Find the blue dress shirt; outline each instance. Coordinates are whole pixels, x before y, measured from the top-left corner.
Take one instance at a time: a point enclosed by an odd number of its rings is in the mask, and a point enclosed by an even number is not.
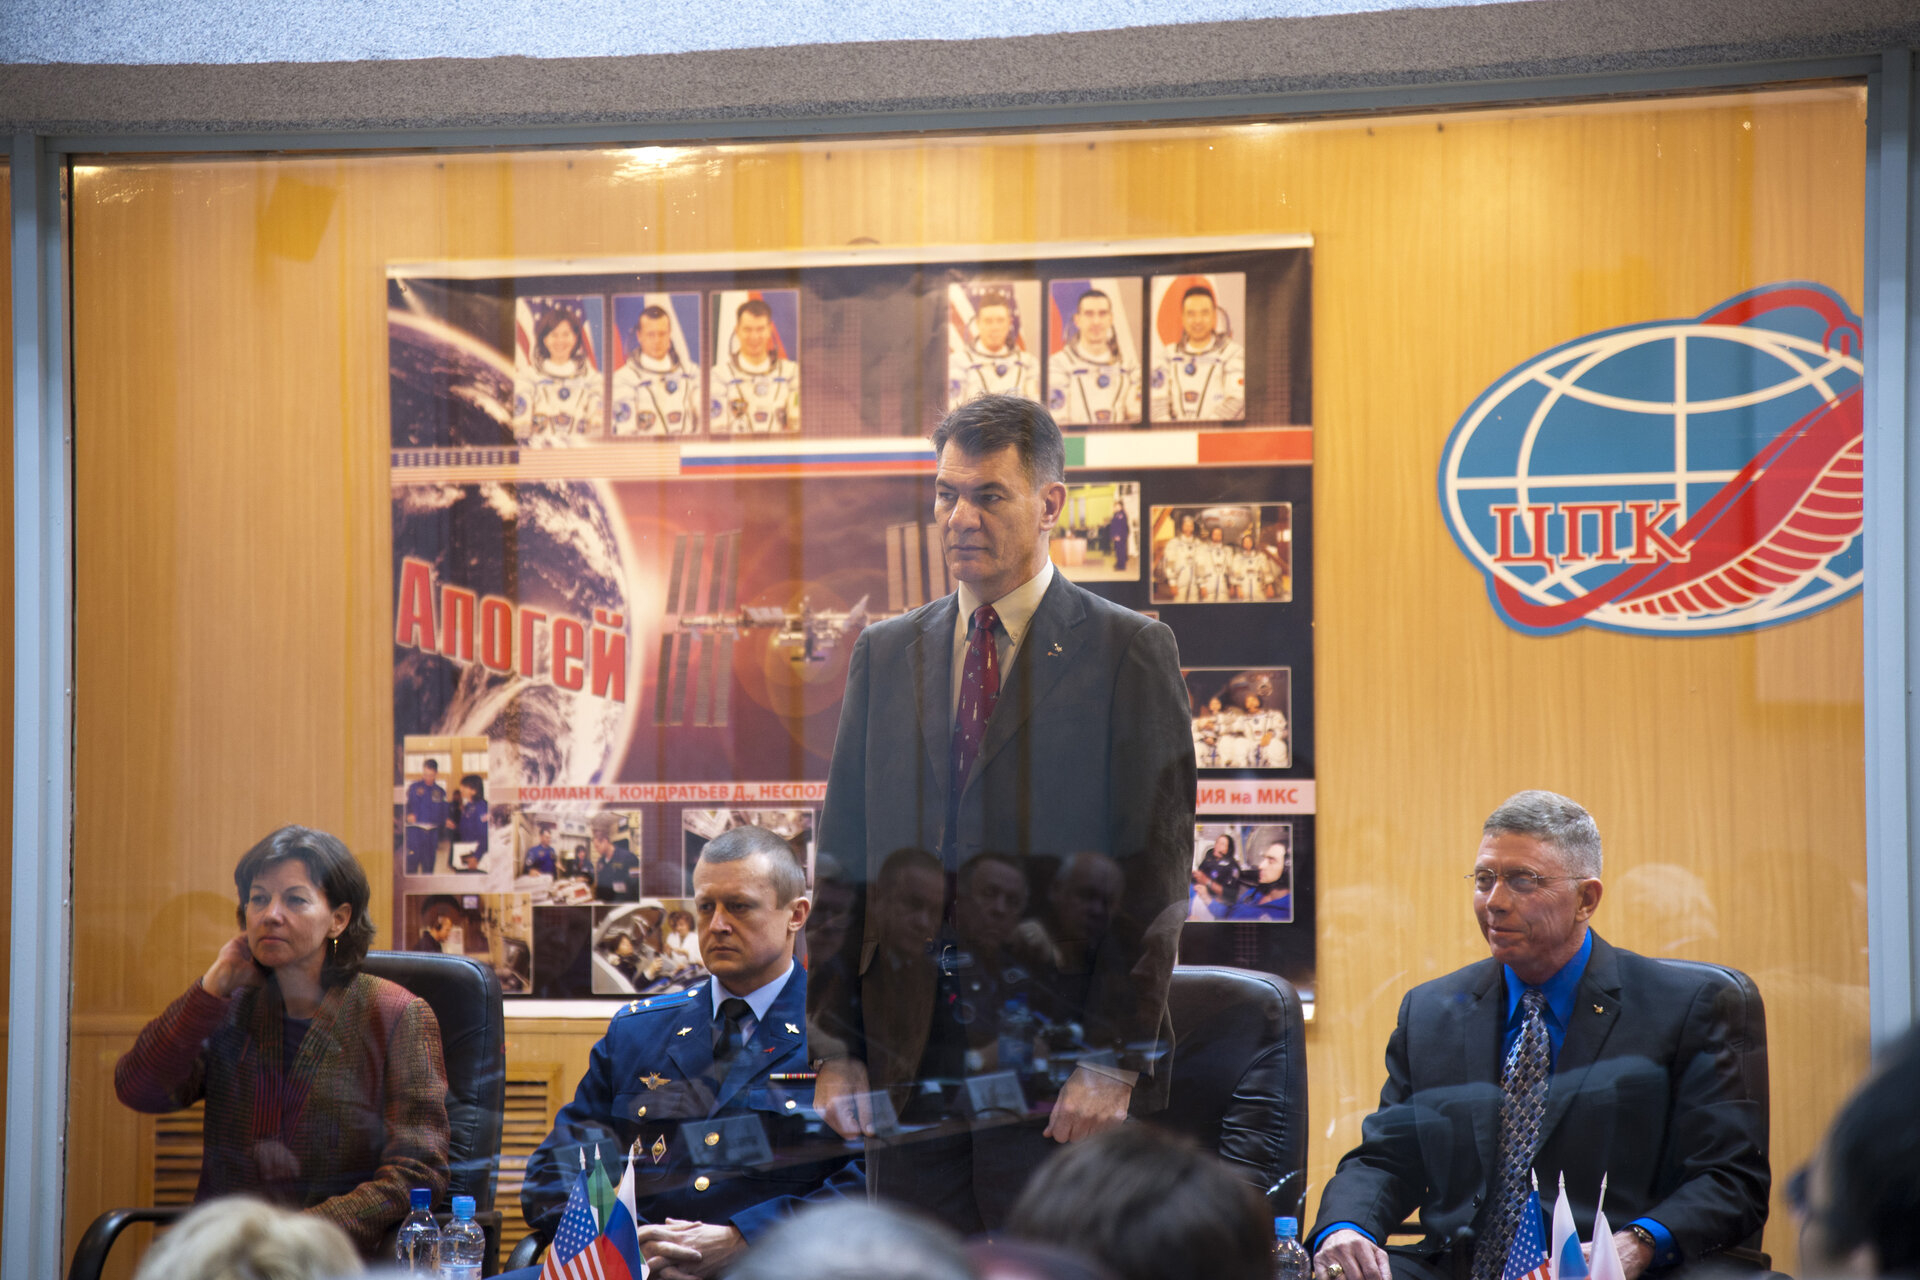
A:
[[[790,960],[788,967],[775,979],[741,997],[748,1003],[750,1014],[742,1020],[742,1043],[750,1042],[759,1024],[785,987],[794,972],[794,962]],[[723,1001],[733,997],[717,976],[711,976],[710,996],[717,1024],[720,1017],[719,1010]]]

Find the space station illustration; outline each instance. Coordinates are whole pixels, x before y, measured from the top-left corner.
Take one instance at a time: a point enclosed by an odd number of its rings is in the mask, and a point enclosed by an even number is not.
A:
[[[728,723],[733,649],[742,635],[752,630],[768,631],[773,648],[795,664],[823,663],[869,624],[909,612],[946,595],[949,589],[936,525],[908,522],[885,527],[887,608],[874,612],[866,595],[844,610],[815,609],[807,596],[794,607],[740,605],[738,585],[740,529],[713,534],[711,559],[707,555],[707,534],[699,532],[676,534],[667,591],[665,623],[657,657],[653,722],[657,726],[725,727]]]

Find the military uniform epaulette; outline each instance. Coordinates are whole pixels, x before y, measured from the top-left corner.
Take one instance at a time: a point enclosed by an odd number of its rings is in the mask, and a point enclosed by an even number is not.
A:
[[[696,998],[699,990],[697,986],[689,991],[636,999],[629,1002],[616,1012],[615,1017],[666,1009],[683,1008],[686,1002]]]

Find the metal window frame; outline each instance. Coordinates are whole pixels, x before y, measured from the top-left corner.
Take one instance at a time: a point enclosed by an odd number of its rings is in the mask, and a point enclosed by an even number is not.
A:
[[[14,678],[11,966],[8,1013],[4,1218],[0,1222],[0,1275],[25,1277],[62,1275],[69,1046],[72,807],[72,564],[71,414],[68,399],[68,193],[66,165],[42,138],[18,133],[10,147],[14,416]]]
[[[1920,1010],[1920,897],[1916,899],[1913,824],[1920,811],[1920,776],[1913,680],[1920,667],[1920,546],[1920,451],[1908,446],[1908,433],[1920,413],[1920,363],[1913,356],[1920,288],[1916,288],[1914,242],[1920,199],[1920,102],[1914,84],[1915,50],[1894,49],[1868,78],[1868,141],[1864,280],[1866,361],[1864,396],[1866,439],[1864,646],[1868,939],[1870,1025],[1874,1044],[1882,1047],[1912,1024]]]
[[[64,1273],[64,1197],[71,950],[73,521],[68,292],[69,167],[75,156],[468,150],[1004,132],[1118,125],[1280,120],[1668,96],[1864,78],[1869,91],[1866,223],[1867,453],[1864,678],[1871,1030],[1877,1045],[1902,1032],[1920,1011],[1920,907],[1910,833],[1920,806],[1920,758],[1911,680],[1920,669],[1920,517],[1920,451],[1906,447],[1908,425],[1920,419],[1920,362],[1909,353],[1920,328],[1920,284],[1914,242],[1920,195],[1920,96],[1914,84],[1914,51],[1902,47],[1874,56],[1703,65],[1636,72],[1098,104],[767,119],[720,118],[612,125],[249,133],[14,134],[11,141],[15,429],[15,667],[13,884],[4,1219],[0,1269],[6,1276],[54,1276]]]

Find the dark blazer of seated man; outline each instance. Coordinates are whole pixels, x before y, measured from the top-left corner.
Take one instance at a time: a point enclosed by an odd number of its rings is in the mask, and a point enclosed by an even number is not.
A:
[[[1590,815],[1575,802],[1549,792],[1529,791],[1510,797],[1486,821],[1474,871],[1473,902],[1491,957],[1413,989],[1404,999],[1386,1052],[1387,1076],[1378,1108],[1326,1187],[1312,1240],[1318,1280],[1422,1280],[1450,1274],[1455,1233],[1472,1227],[1472,1280],[1498,1280],[1532,1170],[1548,1202],[1563,1172],[1576,1223],[1591,1222],[1603,1174],[1608,1177],[1606,1205],[1627,1280],[1744,1242],[1766,1219],[1770,1180],[1765,1100],[1746,1097],[1725,1008],[1732,991],[1713,980],[1611,946],[1588,928],[1602,895],[1600,836]],[[1378,1244],[1417,1207],[1426,1237],[1414,1247],[1382,1250]]]
[[[811,1106],[810,1090],[779,1077],[807,1072],[806,974],[794,961],[794,945],[810,911],[803,872],[784,839],[762,828],[743,825],[708,843],[693,872],[700,954],[712,978],[689,992],[632,1001],[615,1015],[595,1049],[573,1100],[557,1115],[553,1129],[530,1159],[521,1197],[524,1216],[537,1235],[551,1240],[582,1164],[598,1144],[605,1161],[633,1152],[642,1254],[661,1280],[719,1275],[751,1239],[804,1202],[865,1193],[860,1170],[829,1144],[821,1158],[795,1160]],[[700,1123],[741,1117],[755,1122],[745,1134],[739,1126]]]

